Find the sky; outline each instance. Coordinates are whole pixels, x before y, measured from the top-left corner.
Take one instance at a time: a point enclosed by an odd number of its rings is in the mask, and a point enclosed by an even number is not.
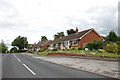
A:
[[[26,37],[27,37],[29,43],[31,43],[38,42],[41,38],[41,36],[48,36],[46,37],[50,40],[54,40],[53,36],[58,32],[64,31],[65,35],[67,35],[65,30],[74,29],[77,27],[78,27],[79,31],[85,30],[87,29],[94,28],[100,35],[105,36],[112,30],[114,30],[118,36],[118,4],[119,0],[0,0],[0,40],[4,39],[4,42],[10,44],[14,39],[20,35]]]

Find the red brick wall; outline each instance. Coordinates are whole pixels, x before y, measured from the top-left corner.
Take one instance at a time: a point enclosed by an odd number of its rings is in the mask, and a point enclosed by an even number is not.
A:
[[[49,41],[45,44],[44,44],[42,48],[44,49],[44,48],[48,49],[48,46],[47,45],[51,42],[53,41],[51,40]]]
[[[78,45],[79,47],[83,47],[82,44],[85,43],[91,42],[95,40],[98,40],[96,41],[101,40],[102,40],[100,36],[98,35],[92,30],[92,31],[82,38],[83,39],[78,40]]]

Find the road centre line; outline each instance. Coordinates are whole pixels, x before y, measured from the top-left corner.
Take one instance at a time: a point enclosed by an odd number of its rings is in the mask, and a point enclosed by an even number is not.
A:
[[[22,65],[29,70],[34,76],[35,74],[29,67],[24,64]]]
[[[37,74],[35,73],[25,64],[18,58],[17,57],[15,54],[13,54],[17,59],[20,63],[22,63],[23,66],[34,75]]]
[[[22,61],[18,58],[16,59],[20,62]]]
[[[14,53],[13,55],[17,58],[17,57]]]

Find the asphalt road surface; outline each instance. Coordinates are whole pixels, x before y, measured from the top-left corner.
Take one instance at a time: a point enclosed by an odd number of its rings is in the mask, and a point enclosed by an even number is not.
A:
[[[55,64],[47,62],[42,60],[36,59],[32,57],[27,55],[14,53],[15,54],[3,54],[2,57],[2,78],[109,78],[104,76],[103,76],[87,72],[83,71],[82,71],[75,69],[70,68]]]

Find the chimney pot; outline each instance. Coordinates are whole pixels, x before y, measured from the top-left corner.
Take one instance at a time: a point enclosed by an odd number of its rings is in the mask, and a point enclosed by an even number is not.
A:
[[[76,33],[78,33],[78,27],[76,27]]]

